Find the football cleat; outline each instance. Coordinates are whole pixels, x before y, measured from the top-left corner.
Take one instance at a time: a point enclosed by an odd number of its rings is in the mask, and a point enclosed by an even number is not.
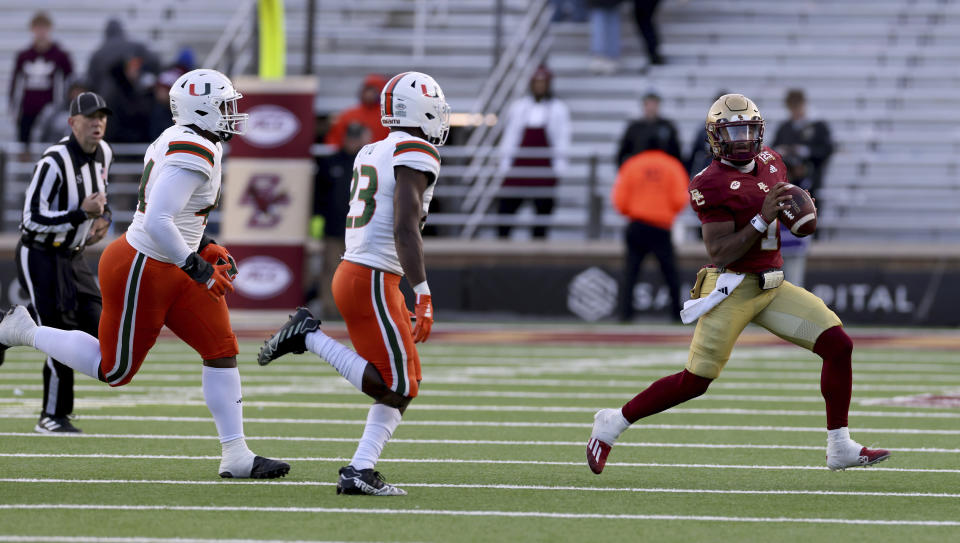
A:
[[[26,307],[19,305],[13,305],[0,319],[0,344],[6,347],[15,346],[26,346],[33,347],[33,339],[37,326]]]
[[[619,409],[602,409],[596,413],[590,440],[588,441],[586,453],[589,467],[596,474],[600,474],[603,470],[608,456],[617,437],[629,426],[629,422],[625,419]]]
[[[594,474],[601,474],[604,468],[608,456],[613,446],[595,438],[592,438],[588,441],[586,454],[588,465]]]
[[[336,494],[353,495],[396,496],[408,495],[406,491],[385,482],[380,472],[369,469],[358,470],[349,465],[340,468],[338,481],[336,489]]]
[[[71,423],[68,416],[63,416],[59,417],[42,413],[34,429],[35,432],[43,434],[74,433],[82,433],[82,431]]]
[[[313,316],[307,307],[298,307],[296,311],[289,319],[275,334],[265,341],[259,352],[258,363],[263,366],[288,353],[301,354],[306,351],[305,340],[306,334],[317,330],[321,322]]]
[[[283,477],[290,471],[290,465],[284,462],[259,456],[255,456],[252,468],[248,477],[235,476],[231,471],[222,471],[219,475],[223,478],[240,478],[263,479],[271,479]]]
[[[872,465],[890,458],[891,454],[888,450],[880,449],[869,449],[866,447],[861,447],[857,453],[855,448],[845,454],[828,451],[826,458],[828,469],[835,471],[841,471],[851,467],[863,467]],[[856,454],[851,454],[852,450]]]

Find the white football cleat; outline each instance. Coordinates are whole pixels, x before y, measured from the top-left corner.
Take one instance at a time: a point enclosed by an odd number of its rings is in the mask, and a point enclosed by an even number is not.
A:
[[[851,467],[862,467],[869,466],[887,459],[892,455],[888,450],[880,449],[869,449],[851,440],[843,446],[835,446],[829,445],[827,449],[826,460],[828,468],[833,471],[844,470]]]
[[[34,336],[37,326],[26,307],[19,305],[13,305],[0,319],[0,344],[8,347],[13,346],[26,346],[33,347]]]
[[[588,442],[586,452],[588,466],[596,474],[600,474],[603,470],[608,456],[617,438],[629,426],[629,422],[625,419],[619,409],[602,409],[596,413],[590,440]]]

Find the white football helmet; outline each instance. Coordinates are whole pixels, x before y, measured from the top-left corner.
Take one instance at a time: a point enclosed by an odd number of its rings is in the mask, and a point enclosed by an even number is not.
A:
[[[422,130],[430,143],[439,146],[444,144],[449,133],[450,106],[446,103],[443,91],[434,79],[428,75],[418,72],[403,72],[390,79],[381,92],[381,123],[387,127],[416,127]]]
[[[242,96],[233,86],[230,80],[221,72],[210,69],[197,69],[185,73],[176,80],[170,91],[170,106],[176,125],[195,125],[202,129],[219,135],[224,140],[229,139],[229,134],[243,134],[249,115],[245,113],[239,113],[237,103]]]

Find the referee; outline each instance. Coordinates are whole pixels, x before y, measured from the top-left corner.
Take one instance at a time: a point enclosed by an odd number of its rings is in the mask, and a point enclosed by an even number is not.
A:
[[[84,92],[71,101],[68,121],[72,134],[47,149],[35,167],[31,182],[26,192],[16,258],[20,284],[29,295],[34,315],[41,325],[70,330],[81,330],[97,337],[102,303],[99,287],[82,254],[85,247],[104,238],[111,221],[111,214],[106,202],[107,175],[113,156],[110,146],[102,140],[111,111],[101,96],[92,92]],[[48,357],[43,368],[44,389],[42,410],[35,431],[42,433],[81,432],[69,420],[74,404],[73,370]]]

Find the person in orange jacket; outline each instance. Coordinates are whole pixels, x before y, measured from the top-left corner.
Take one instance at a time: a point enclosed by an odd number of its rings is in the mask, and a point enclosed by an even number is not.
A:
[[[370,131],[371,143],[382,140],[389,135],[389,129],[383,126],[381,122],[380,94],[388,79],[379,74],[369,74],[364,80],[360,93],[360,104],[339,114],[330,128],[325,137],[324,143],[336,146],[338,148],[342,147],[347,127],[354,123],[362,124]]]
[[[626,251],[624,275],[620,299],[620,321],[629,322],[634,316],[634,288],[642,262],[648,253],[652,252],[658,260],[664,280],[669,289],[671,303],[670,307],[672,320],[678,321],[681,307],[679,295],[679,284],[671,235],[671,227],[676,217],[688,203],[688,181],[686,169],[680,161],[663,150],[664,143],[653,137],[644,151],[627,160],[621,167],[614,185],[611,197],[614,207],[631,221],[625,231]]]

